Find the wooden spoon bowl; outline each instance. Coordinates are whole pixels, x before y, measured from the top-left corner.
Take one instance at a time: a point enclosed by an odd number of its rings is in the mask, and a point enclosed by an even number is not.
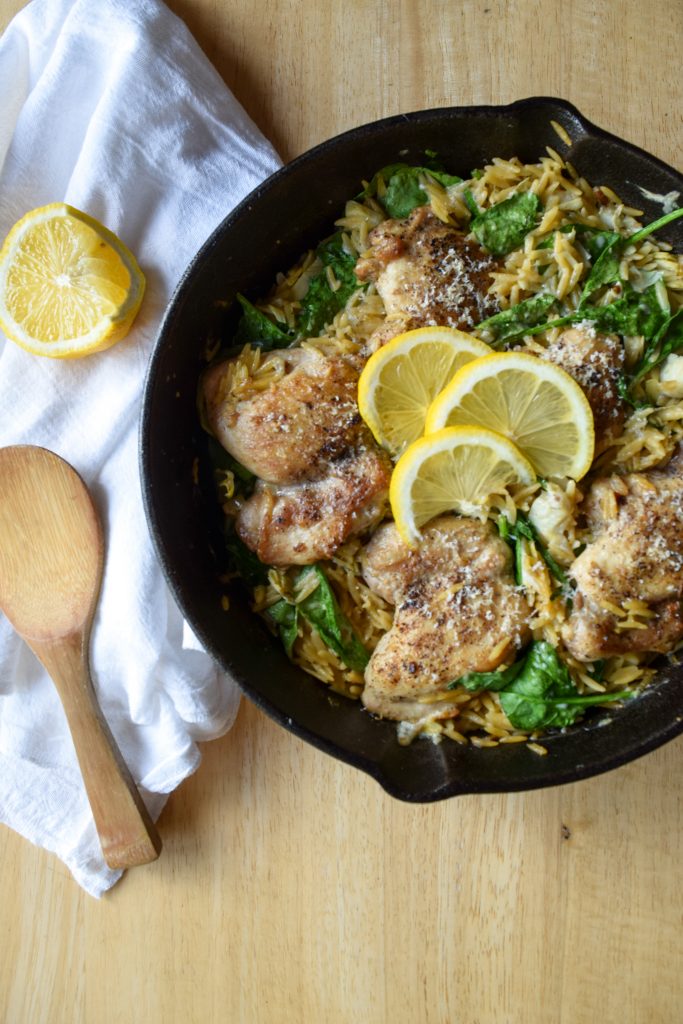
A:
[[[85,484],[69,464],[43,447],[15,446],[0,449],[0,609],[42,662],[56,685],[68,722],[106,863],[112,868],[126,868],[156,860],[161,849],[160,838],[97,703],[89,672],[88,653],[91,627],[103,573],[104,545],[99,518]]]

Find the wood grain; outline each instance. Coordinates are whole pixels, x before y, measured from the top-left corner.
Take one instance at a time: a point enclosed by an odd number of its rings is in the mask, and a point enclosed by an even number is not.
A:
[[[245,703],[231,733],[207,747],[199,772],[172,796],[159,824],[166,848],[159,862],[131,873],[100,903],[82,895],[58,860],[0,829],[0,1019],[5,1024],[117,1024],[131,1021],[251,1024],[351,1024],[663,1024],[679,1020],[683,983],[680,967],[683,817],[680,740],[616,772],[579,784],[521,795],[464,798],[417,808],[392,801],[371,780],[311,749]],[[286,160],[333,133],[379,116],[433,105],[502,102],[536,94],[562,95],[594,121],[680,167],[683,88],[679,56],[683,11],[680,1],[604,0],[328,0],[171,0],[233,91]],[[0,23],[22,6],[14,0],[0,0]]]
[[[104,538],[97,511],[84,482],[67,462],[47,449],[29,444],[0,448],[0,609],[46,668],[58,692],[65,713],[106,864],[113,869],[134,867],[156,859],[162,847],[159,836],[98,704],[89,671],[89,639],[103,572]]]

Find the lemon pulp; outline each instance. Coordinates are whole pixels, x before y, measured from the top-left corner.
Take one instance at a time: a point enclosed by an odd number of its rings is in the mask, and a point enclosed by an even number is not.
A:
[[[358,390],[359,410],[378,442],[393,454],[397,454],[423,434],[428,406],[464,363],[492,352],[488,345],[473,336],[450,327],[427,327],[401,333],[372,355],[361,373]]]
[[[8,337],[32,353],[60,358],[82,356],[111,346],[127,334],[138,310],[144,293],[145,279],[132,254],[120,240],[94,218],[63,203],[55,203],[29,212],[11,230],[0,253],[0,326]]]
[[[390,503],[398,531],[406,543],[413,546],[419,543],[421,526],[433,518],[447,511],[456,511],[466,515],[479,514],[488,498],[513,483],[531,483],[535,478],[534,468],[511,441],[487,428],[470,427],[448,427],[419,439],[408,447],[396,464],[390,483]]]
[[[529,354],[512,352],[492,354],[463,366],[431,405],[427,413],[425,431],[429,434],[446,426],[473,425],[496,431],[511,440],[532,464],[538,475],[551,478],[570,477],[579,480],[588,470],[593,460],[595,437],[592,411],[585,394],[573,378],[558,366]]]

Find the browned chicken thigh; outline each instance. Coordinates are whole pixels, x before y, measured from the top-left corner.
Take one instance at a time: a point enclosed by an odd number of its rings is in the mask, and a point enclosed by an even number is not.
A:
[[[625,495],[615,494],[608,480],[597,480],[586,500],[588,520],[597,535],[568,570],[578,585],[572,611],[563,629],[563,639],[569,651],[579,660],[588,662],[608,656],[637,651],[669,652],[683,637],[683,456],[680,451],[664,470],[630,474],[621,479]],[[645,602],[647,615],[637,615],[638,627],[623,627],[630,601]],[[624,609],[618,616],[615,609]]]
[[[359,366],[355,357],[327,356],[315,348],[304,347],[269,354],[266,360],[281,360],[281,376],[261,390],[230,389],[232,359],[218,365],[206,373],[203,385],[207,424],[226,450],[259,478],[253,494],[242,506],[235,521],[238,535],[263,562],[273,565],[308,564],[331,555],[345,539],[381,517],[390,479],[390,461],[376,444],[359,416],[356,395]]]
[[[446,692],[447,685],[469,671],[492,671],[507,660],[513,660],[516,652],[528,639],[529,604],[513,582],[510,550],[491,524],[456,516],[442,516],[424,528],[421,546],[413,551],[404,544],[392,522],[380,526],[364,551],[363,575],[370,588],[396,607],[393,625],[376,646],[366,670],[362,701],[371,712],[396,720],[415,721],[434,713],[436,706],[428,700]],[[438,713],[447,713],[453,706],[447,700],[438,703]]]
[[[275,485],[259,480],[253,494],[240,511],[236,523],[237,531],[244,542],[264,563],[275,566],[310,564],[322,558],[329,558],[348,537],[363,531],[378,521],[384,510],[390,471],[382,454],[373,446],[352,448],[335,461],[331,461],[321,477],[289,485]]]
[[[385,220],[369,234],[371,249],[356,264],[356,275],[360,281],[374,281],[386,309],[387,319],[370,340],[370,348],[377,348],[402,331],[430,325],[451,326],[467,331],[498,311],[498,303],[488,293],[491,283],[491,273],[499,267],[497,261],[461,232],[438,219],[426,205],[413,211],[406,220]]]
[[[216,437],[235,459],[261,479],[271,483],[293,484],[305,478],[315,478],[333,460],[343,454],[363,431],[356,398],[359,367],[355,359],[343,357],[329,358],[316,349],[299,347],[270,353],[263,360],[262,367],[269,362],[280,364],[284,374],[263,391],[249,391],[245,399],[240,389],[229,390],[231,360],[214,366],[205,374],[203,387],[209,426]]]
[[[585,393],[593,413],[595,429],[596,453],[604,452],[622,432],[625,419],[625,405],[618,392],[618,381],[624,365],[624,346],[617,337],[601,334],[590,324],[565,330],[546,349],[545,358],[559,366],[573,377]]]

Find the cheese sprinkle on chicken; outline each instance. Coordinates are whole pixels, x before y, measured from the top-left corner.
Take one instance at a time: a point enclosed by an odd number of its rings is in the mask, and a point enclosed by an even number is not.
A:
[[[359,697],[370,713],[463,742],[485,728],[484,744],[520,738],[496,702],[458,684],[460,678],[520,665],[530,644],[550,643],[582,696],[639,688],[654,674],[649,662],[683,642],[683,403],[672,376],[675,354],[640,382],[639,402],[627,402],[626,384],[648,340],[619,334],[612,316],[608,333],[595,322],[601,304],[634,295],[643,303],[655,288],[666,304],[651,314],[662,318],[683,308],[683,260],[650,240],[623,251],[619,284],[591,296],[591,319],[581,320],[581,294],[595,261],[586,248],[595,236],[633,235],[640,226],[635,212],[583,180],[551,150],[537,165],[498,159],[460,186],[418,179],[429,200],[399,219],[382,213],[381,198],[350,202],[340,223],[345,253],[353,253],[358,289],[315,339],[299,337],[291,347],[249,354],[222,359],[204,373],[201,390],[205,424],[228,453],[256,478],[251,487],[230,497],[228,511],[238,538],[269,570],[269,583],[257,588],[256,607],[265,614],[278,602],[300,603],[286,642],[294,660],[326,682],[345,679],[343,691]],[[592,469],[582,481],[555,479],[509,490],[476,518],[446,513],[425,524],[418,547],[407,547],[391,520],[387,500],[393,465],[359,416],[358,379],[369,356],[396,335],[422,326],[454,327],[493,345],[489,320],[500,323],[526,298],[565,306],[557,328],[529,321],[530,332],[505,333],[496,347],[519,350],[562,367],[582,389],[593,413],[596,445]],[[529,190],[535,193],[526,207],[535,211],[515,249],[482,245],[489,236],[472,229],[471,210],[487,211]],[[336,595],[334,651],[317,628],[297,588],[302,566],[321,565]],[[262,308],[292,328],[316,260],[312,254],[278,284]],[[354,667],[343,661],[342,638],[354,634]],[[359,636],[368,652],[364,671],[358,669]],[[337,291],[342,283],[329,265],[322,270]],[[502,537],[495,526],[503,508],[509,525]]]

